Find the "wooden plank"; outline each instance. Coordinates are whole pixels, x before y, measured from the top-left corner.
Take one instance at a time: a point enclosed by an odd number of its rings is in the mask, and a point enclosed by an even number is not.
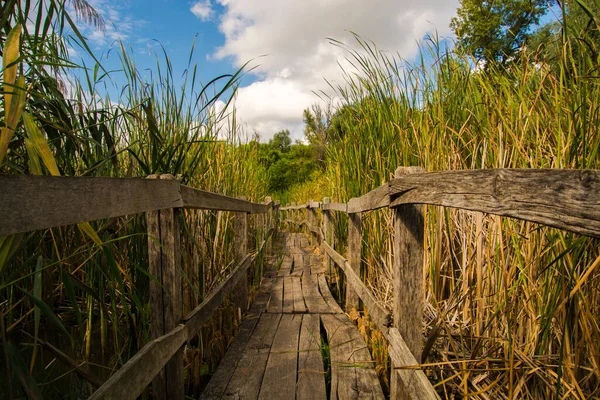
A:
[[[390,202],[389,190],[389,186],[387,183],[358,198],[353,198],[348,202],[347,211],[349,213],[359,213],[378,209],[389,206]]]
[[[450,171],[413,174],[397,178],[390,182],[391,206],[397,206],[403,204],[428,204],[452,207],[516,218],[550,226],[594,237],[600,237],[600,170],[517,169],[487,169],[483,170]]]
[[[335,400],[358,399],[356,376],[356,372],[353,366],[351,338],[340,320],[334,315],[321,315],[321,319],[326,330],[328,339],[330,356],[331,370],[331,384],[330,399]]]
[[[299,277],[290,277],[293,288],[293,313],[305,313],[307,310],[303,296],[301,278]]]
[[[256,316],[251,318],[246,319],[242,324],[239,331],[232,342],[214,374],[211,378],[208,384],[201,395],[200,399],[217,399],[222,397],[235,371],[244,351],[260,318]]]
[[[302,277],[302,291],[305,303],[307,308],[310,313],[331,313],[332,311],[329,305],[322,296],[319,290],[319,286],[318,279],[317,275],[308,274]]]
[[[182,292],[180,231],[179,222],[179,209],[170,208],[147,213],[148,255],[148,271],[156,279],[150,281],[149,289],[150,299],[150,339],[155,339],[168,333],[180,323],[183,311]],[[153,396],[158,399],[165,399],[169,397],[177,399],[184,399],[183,349],[179,350],[152,381],[152,388]],[[176,182],[171,175],[154,175],[148,178],[152,180]]]
[[[294,309],[294,293],[292,281],[292,278],[288,276],[283,278],[283,298],[282,313],[293,313]]]
[[[302,275],[304,268],[303,253],[301,249],[294,249],[299,252],[297,252],[293,254],[293,268],[292,275],[297,277],[302,276]]]
[[[308,204],[308,208],[313,209],[319,209],[321,207],[321,203],[320,202],[316,202],[311,200]]]
[[[199,330],[208,320],[213,313],[230,293],[235,286],[247,273],[248,269],[254,260],[255,256],[249,254],[211,294],[187,316],[183,320],[188,329],[189,335],[188,340],[192,340]]]
[[[231,197],[181,185],[181,195],[183,202],[185,208],[192,208],[210,210],[215,210],[252,213],[254,204],[244,199]]]
[[[362,281],[355,271],[350,267],[349,262],[327,244],[323,242],[323,247],[327,253],[337,265],[341,267],[346,277],[347,284],[355,291],[369,311],[370,316],[376,324],[379,330],[383,331],[384,333],[391,324],[392,316],[389,312],[382,307],[369,289]],[[406,303],[400,303],[403,304],[410,304],[410,302]]]
[[[272,345],[260,390],[259,399],[293,399],[295,395],[297,373],[298,351],[298,347],[302,315],[283,314]]]
[[[246,257],[248,244],[248,229],[247,212],[236,212],[234,215],[234,259],[236,264],[241,262]],[[247,309],[248,303],[248,273],[241,275],[235,289],[235,303],[244,313]],[[240,200],[245,200],[245,196],[241,196]]]
[[[325,207],[331,204],[331,198],[327,197],[323,199],[322,207],[323,221],[323,241],[326,242],[333,248],[335,243],[335,230],[333,225],[333,221],[330,209]],[[328,274],[332,275],[332,262],[327,256],[326,261],[326,265]]]
[[[282,311],[284,295],[284,285],[283,278],[278,277],[275,281],[272,288],[271,293],[271,297],[269,303],[267,307],[267,312],[274,313],[281,313]]]
[[[310,275],[311,273],[311,267],[312,263],[311,260],[312,258],[310,254],[306,254],[302,256],[303,264],[303,275]]]
[[[324,275],[318,275],[319,290],[321,295],[324,300],[328,305],[331,312],[334,313],[344,313],[340,306],[336,302],[331,293],[328,286]]]
[[[256,399],[259,394],[269,354],[280,320],[282,314],[275,314],[263,313],[248,343],[232,377],[222,397],[230,399]]]
[[[347,213],[347,204],[345,203],[335,203],[331,202],[327,204],[322,204],[322,210],[331,210],[340,211],[346,213]]]
[[[179,183],[173,180],[87,177],[66,177],[25,175],[21,176],[1,175],[0,185],[3,189],[0,194],[0,210],[11,210],[3,213],[0,225],[0,236],[49,228],[114,217],[177,207],[181,207],[183,203],[179,194]]]
[[[349,218],[348,225],[348,240],[347,257],[350,269],[354,271],[359,278],[360,276],[362,240],[362,229],[361,216],[360,212],[355,214],[348,214]],[[358,296],[355,290],[355,285],[347,284],[346,287],[345,312],[350,312],[354,309],[359,309],[359,301]],[[349,277],[347,273],[345,277]]]
[[[420,359],[423,345],[423,338],[422,334],[424,299],[425,295],[423,285],[424,241],[424,218],[422,205],[403,205],[392,210],[394,226],[394,254],[392,267],[393,273],[393,315],[394,325],[399,331],[416,359]],[[403,391],[403,386],[395,375],[390,386],[392,395],[396,397],[404,397],[408,396]],[[396,173],[396,178],[410,174],[419,174],[423,170],[419,168],[414,167],[410,168],[397,168]]]
[[[389,345],[388,350],[394,368],[392,373],[397,375],[397,377],[402,383],[401,393],[406,397],[403,398],[417,400],[440,399],[424,372],[418,368],[419,364],[413,355],[410,349],[403,339],[397,328],[390,328],[387,337]]]
[[[307,314],[303,316],[299,342],[298,365],[298,380],[296,390],[296,400],[306,400],[319,399],[326,400],[327,396],[325,384],[325,374],[323,370],[323,362],[321,350],[320,317],[316,315]]]
[[[103,384],[99,389],[94,392],[90,398],[94,400],[105,399],[135,399],[140,396],[147,386],[173,356],[180,350],[187,339],[187,334],[186,329],[183,325],[179,325],[169,333],[149,342],[139,351],[122,367]]]
[[[324,324],[328,337],[332,369],[331,392],[331,398],[348,399],[368,398],[385,399],[374,368],[374,364],[367,349],[366,344],[355,326],[343,315],[322,315],[321,319]]]
[[[281,265],[281,267],[277,274],[278,277],[283,277],[288,276],[291,274],[292,264],[292,259],[287,255],[286,255]]]

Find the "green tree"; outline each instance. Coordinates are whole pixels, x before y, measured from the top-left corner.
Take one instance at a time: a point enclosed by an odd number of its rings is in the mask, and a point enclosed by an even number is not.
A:
[[[457,16],[452,19],[451,26],[457,36],[459,44],[466,52],[487,63],[497,62],[503,64],[515,58],[519,50],[523,48],[531,34],[534,27],[538,25],[541,17],[545,15],[553,4],[555,0],[460,0],[461,5],[457,11]]]
[[[278,132],[277,132],[269,142],[269,146],[273,149],[285,153],[289,152],[292,141],[290,135],[290,130],[283,130]]]

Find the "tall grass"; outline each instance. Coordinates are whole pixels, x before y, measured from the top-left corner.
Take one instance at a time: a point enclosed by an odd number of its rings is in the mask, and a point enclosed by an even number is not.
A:
[[[397,166],[419,165],[429,171],[486,168],[600,168],[600,99],[595,52],[572,51],[570,46],[582,38],[571,37],[564,43],[562,60],[553,69],[527,54],[508,68],[489,65],[485,70],[477,70],[472,59],[429,40],[421,48],[422,59],[415,63],[408,63],[357,37],[358,51],[342,44],[353,67],[344,71],[345,83],[335,88],[346,117],[341,124],[342,138],[328,147],[327,180],[331,183],[322,193],[342,202],[363,194],[390,180]],[[423,274],[427,300],[424,363],[443,398],[592,398],[600,395],[600,323],[599,314],[600,252],[599,241],[534,224],[476,213],[426,206],[426,259]],[[389,212],[377,211],[363,215],[363,275],[383,303],[391,308],[392,221]],[[344,250],[345,225],[338,224],[339,249]]]
[[[116,52],[122,68],[109,74],[98,64],[79,69],[68,57],[66,41],[77,42],[82,49],[88,48],[60,2],[39,2],[38,14],[48,17],[32,25],[26,22],[30,2],[11,1],[3,11],[3,24],[21,35],[15,40],[2,36],[3,59],[1,109],[2,138],[8,141],[0,166],[0,173],[140,177],[156,173],[170,173],[188,185],[233,196],[244,195],[254,201],[263,201],[266,176],[256,151],[248,146],[237,146],[239,139],[235,114],[224,114],[214,107],[217,98],[229,103],[244,70],[203,83],[199,80],[192,47],[187,68],[182,75],[173,69],[166,51],[157,54],[155,68],[149,72],[138,71],[128,47],[119,43]],[[0,335],[2,339],[0,386],[7,397],[79,398],[87,396],[93,388],[60,360],[55,360],[42,341],[59,348],[81,367],[105,379],[148,341],[149,311],[148,300],[147,241],[144,215],[137,215],[0,238]],[[224,212],[188,211],[182,215],[183,272],[185,284],[185,312],[195,307],[210,290],[227,275],[233,265],[233,216]],[[189,346],[186,354],[188,393],[197,394],[203,376],[211,372],[239,323],[239,313],[228,302]],[[10,101],[22,93],[22,104],[13,124]],[[115,82],[124,82],[111,90],[119,96],[111,99],[104,89]],[[65,37],[68,28],[73,32],[70,38]]]

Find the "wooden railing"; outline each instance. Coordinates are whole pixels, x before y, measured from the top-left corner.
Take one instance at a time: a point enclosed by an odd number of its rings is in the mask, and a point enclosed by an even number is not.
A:
[[[281,207],[287,214],[286,222],[305,226],[321,240],[321,245],[328,258],[342,269],[347,283],[345,306],[347,311],[358,307],[358,297],[362,301],[378,328],[388,340],[388,349],[393,369],[390,398],[431,399],[439,398],[423,371],[417,368],[421,360],[424,298],[422,281],[424,249],[424,221],[422,204],[445,206],[516,218],[546,225],[593,237],[600,238],[600,170],[499,169],[456,171],[426,173],[419,167],[398,168],[392,181],[360,197],[351,199],[348,203],[332,203],[327,197],[320,203],[312,201],[305,204]],[[391,314],[379,304],[372,293],[360,278],[361,248],[362,243],[361,213],[385,207],[391,208],[394,222],[393,293],[393,309]],[[335,237],[331,223],[331,211],[339,211],[349,216],[347,259],[334,250]],[[322,225],[318,227],[316,210],[322,211]],[[300,214],[306,208],[306,216]]]
[[[182,185],[170,175],[155,175],[145,179],[130,179],[87,177],[13,176],[0,176],[0,208],[2,215],[0,222],[0,236],[146,212],[148,239],[149,273],[156,278],[150,282],[150,334],[152,340],[93,393],[91,399],[136,399],[152,381],[154,399],[184,399],[183,345],[194,337],[203,325],[234,288],[237,306],[245,308],[247,299],[247,271],[265,246],[276,226],[277,215],[270,215],[271,211],[277,212],[280,205],[269,198],[262,204],[200,190]],[[204,299],[202,303],[186,316],[182,316],[182,286],[179,219],[178,215],[183,208],[235,212],[235,267],[226,279]],[[270,218],[261,218],[265,234],[256,252],[247,252],[247,214],[267,214]]]

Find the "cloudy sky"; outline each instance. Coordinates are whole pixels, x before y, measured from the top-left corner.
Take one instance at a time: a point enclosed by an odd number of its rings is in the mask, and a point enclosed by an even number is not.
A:
[[[88,28],[82,28],[96,53],[103,56],[108,64],[118,61],[110,49],[116,39],[121,39],[130,45],[140,69],[153,66],[155,54],[162,44],[172,59],[175,72],[181,74],[186,67],[192,42],[196,35],[196,48],[194,59],[200,66],[201,77],[204,82],[224,73],[230,73],[249,61],[256,67],[244,80],[236,100],[238,114],[250,132],[256,131],[267,141],[277,130],[290,129],[295,139],[302,136],[302,111],[320,99],[312,92],[327,89],[325,79],[340,82],[340,63],[344,58],[343,50],[331,44],[327,38],[333,38],[350,45],[355,44],[352,32],[376,43],[380,49],[400,54],[405,60],[416,57],[418,40],[430,33],[437,32],[440,37],[450,37],[449,23],[458,6],[458,0],[208,0],[191,1],[170,0],[88,0],[108,21],[105,35]]]

